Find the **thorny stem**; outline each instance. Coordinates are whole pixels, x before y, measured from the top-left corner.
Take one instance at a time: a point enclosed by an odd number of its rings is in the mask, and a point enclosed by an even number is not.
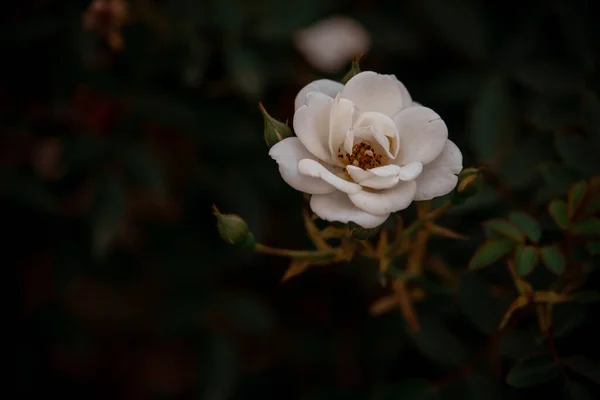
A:
[[[268,246],[258,243],[256,243],[255,247],[255,251],[264,254],[286,257],[295,258],[312,258],[319,259],[329,257],[334,257],[340,253],[340,249],[316,250],[295,250],[276,248]]]
[[[413,222],[405,229],[398,234],[387,250],[387,254],[391,256],[398,256],[405,253],[408,249],[405,245],[406,239],[409,238],[417,232],[428,222],[432,222],[447,212],[452,204],[450,200],[447,200],[443,205],[433,211],[423,212],[422,210],[429,210],[424,205],[419,212],[421,214],[417,220]]]
[[[394,297],[395,297],[402,314],[406,321],[413,332],[418,332],[420,329],[420,324],[409,295],[406,284],[406,280],[402,279],[395,279],[393,285],[394,293]]]
[[[319,250],[327,250],[332,248],[326,241],[317,227],[314,222],[314,220],[309,214],[305,208],[302,214],[305,228],[309,237],[315,246]]]
[[[430,235],[430,232],[427,230],[422,230],[418,232],[416,240],[413,249],[410,254],[408,259],[407,270],[408,273],[417,275],[421,273],[422,268],[423,260],[425,256],[425,251],[426,245]]]

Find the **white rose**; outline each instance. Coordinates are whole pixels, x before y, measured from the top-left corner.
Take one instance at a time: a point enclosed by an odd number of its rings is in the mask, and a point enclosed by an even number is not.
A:
[[[353,19],[342,16],[336,16],[318,22],[295,33],[294,38],[294,43],[299,52],[303,54],[309,64],[324,72],[333,73],[346,65],[352,58],[368,52],[370,45],[370,36],[363,26]]]
[[[356,75],[344,85],[330,80],[317,80],[304,87],[296,96],[293,126],[297,137],[289,137],[279,142],[271,148],[269,154],[278,164],[282,178],[295,189],[312,195],[310,205],[313,212],[322,219],[347,223],[351,221],[365,228],[373,228],[382,224],[391,213],[407,208],[413,200],[427,200],[450,193],[457,184],[457,175],[462,169],[462,154],[455,144],[448,139],[447,127],[439,115],[432,110],[414,103],[404,85],[395,76],[366,71]]]

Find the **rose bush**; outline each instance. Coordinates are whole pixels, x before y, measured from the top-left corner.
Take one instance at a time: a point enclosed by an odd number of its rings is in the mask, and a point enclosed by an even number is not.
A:
[[[457,184],[457,174],[462,170],[462,154],[456,145],[448,139],[447,127],[439,115],[432,110],[415,103],[404,85],[395,76],[366,71],[353,76],[346,85],[330,80],[317,80],[304,87],[296,97],[293,124],[296,137],[288,137],[272,147],[269,154],[278,164],[282,178],[293,188],[311,195],[310,207],[317,216],[327,221],[353,222],[365,228],[373,228],[382,224],[391,213],[407,208],[414,201],[427,200],[450,193]]]

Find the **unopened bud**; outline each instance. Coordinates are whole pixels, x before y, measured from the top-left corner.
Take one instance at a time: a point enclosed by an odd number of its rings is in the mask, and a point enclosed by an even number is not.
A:
[[[360,226],[353,222],[350,222],[348,225],[353,238],[360,240],[366,240],[376,235],[380,231],[380,226],[375,228],[364,228]]]
[[[481,179],[481,171],[477,168],[466,168],[458,175],[459,181],[454,194],[453,202],[456,204],[462,204],[468,198],[473,196],[477,193]]]
[[[259,101],[259,108],[263,115],[264,119],[264,138],[266,143],[269,148],[285,138],[292,136],[291,129],[287,125],[287,124],[277,120],[269,115],[263,105]]]
[[[240,245],[246,247],[251,247],[254,243],[254,239],[252,234],[248,229],[247,223],[240,217],[234,214],[222,214],[213,204],[213,213],[217,220],[217,227],[219,234],[224,241],[231,244]]]

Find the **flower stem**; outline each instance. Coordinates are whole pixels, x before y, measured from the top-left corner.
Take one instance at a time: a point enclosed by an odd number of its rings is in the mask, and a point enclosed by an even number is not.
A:
[[[295,258],[299,258],[320,259],[330,257],[334,257],[339,254],[339,249],[317,250],[295,250],[276,248],[268,246],[258,243],[256,243],[255,247],[255,251],[264,254],[286,257]]]

